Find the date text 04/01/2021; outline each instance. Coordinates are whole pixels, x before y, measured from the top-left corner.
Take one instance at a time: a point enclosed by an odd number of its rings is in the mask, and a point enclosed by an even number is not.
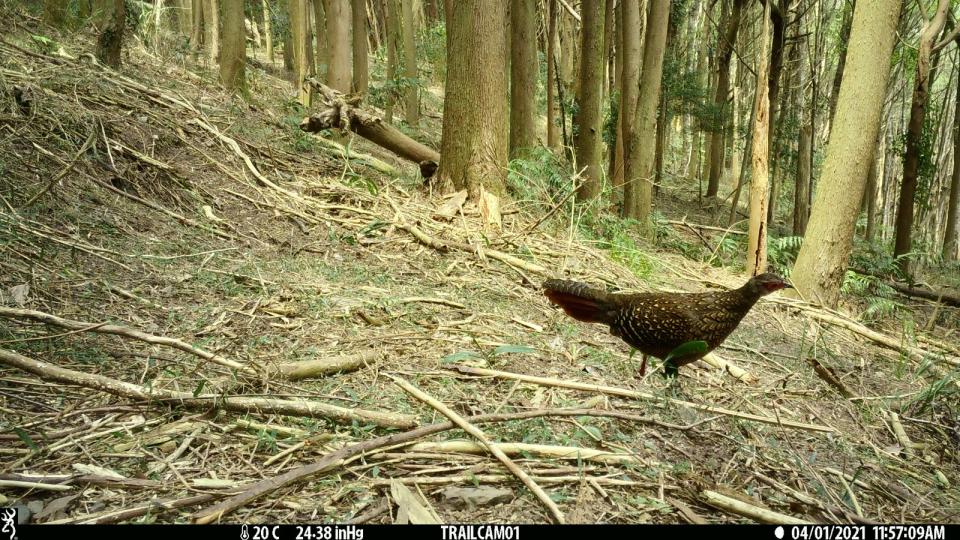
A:
[[[945,527],[940,525],[798,525],[790,527],[790,531],[785,540],[945,540]],[[778,538],[784,538],[779,534],[774,535]]]

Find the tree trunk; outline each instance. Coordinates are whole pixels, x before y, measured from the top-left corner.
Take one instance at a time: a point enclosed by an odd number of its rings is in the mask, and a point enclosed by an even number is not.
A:
[[[511,15],[511,73],[510,140],[510,160],[522,157],[537,144],[535,131],[536,97],[537,78],[539,74],[536,41],[537,29],[535,0],[512,0]]]
[[[99,34],[97,44],[96,55],[99,61],[115,69],[119,68],[121,64],[121,56],[126,14],[124,0],[113,0],[111,12]]]
[[[310,60],[307,53],[308,28],[309,20],[307,8],[309,0],[289,0],[289,15],[293,65],[294,71],[294,84],[297,89],[300,103],[306,107],[310,107],[311,92],[308,86],[304,83],[310,72],[308,64]]]
[[[415,40],[415,25],[413,13],[412,0],[401,0],[403,42],[404,58],[404,77],[409,83],[405,91],[405,119],[408,125],[417,126],[419,122],[419,89],[416,82],[418,75]]]
[[[442,189],[458,191],[466,189],[471,199],[478,200],[483,190],[498,196],[503,193],[508,153],[508,131],[506,63],[507,59],[506,42],[501,37],[507,22],[506,5],[502,0],[477,0],[473,2],[450,2],[447,25],[447,77],[445,93],[439,178]]]
[[[741,12],[746,0],[734,0],[731,12],[726,16],[718,45],[718,74],[714,101],[725,126],[728,121],[728,100],[731,59],[741,20]],[[727,129],[721,128],[711,133],[710,171],[706,196],[713,197],[717,195],[725,157],[724,138]]]
[[[559,66],[560,76],[564,84],[567,95],[571,95],[574,87],[574,81],[577,75],[574,60],[579,46],[576,37],[576,28],[572,16],[563,9],[559,9],[557,14],[560,45],[560,64]]]
[[[614,57],[614,38],[615,34],[614,19],[614,10],[615,0],[607,0],[604,7],[604,24],[603,43],[604,83],[603,87],[602,100],[609,103],[613,90],[613,73],[612,64]]]
[[[262,0],[264,19],[263,25],[264,29],[265,43],[268,61],[272,65],[275,59],[273,42],[272,19],[269,0]]]
[[[329,86],[334,89],[344,93],[350,92],[352,79],[351,44],[351,11],[348,0],[325,0],[326,37],[328,53],[328,61],[326,79]]]
[[[67,19],[69,12],[69,0],[43,0],[43,14],[44,22],[49,25],[58,28],[63,28],[66,24]]]
[[[811,183],[811,169],[812,135],[813,128],[811,115],[806,112],[801,124],[798,145],[798,157],[793,219],[793,235],[804,237],[809,217],[810,207],[809,203]]]
[[[782,71],[785,40],[786,15],[789,11],[791,0],[779,0],[775,6],[771,3],[775,0],[769,0],[771,10],[769,17],[773,27],[768,78],[769,84],[768,104],[769,108],[767,141],[769,158],[768,165],[772,165],[772,174],[769,174],[769,191],[767,219],[768,227],[773,225],[781,180],[778,177],[779,163],[778,152],[769,152],[777,149],[776,136],[779,118],[780,100],[780,76]]]
[[[865,238],[869,243],[873,242],[875,233],[876,209],[876,197],[878,166],[878,157],[877,152],[880,144],[876,144],[870,162],[870,166],[863,201],[867,216],[866,219]]]
[[[397,81],[398,58],[397,43],[399,42],[400,28],[397,0],[384,0],[386,15],[387,64],[387,78],[389,91],[387,97],[387,102],[385,116],[387,123],[392,123],[393,119],[394,106],[397,95],[396,91]]]
[[[244,27],[244,17],[243,0],[223,0],[223,24],[224,34],[223,47],[221,52],[220,73],[221,82],[228,93],[236,90],[245,91],[246,87],[245,75],[246,43]]]
[[[618,111],[618,134],[614,154],[612,177],[612,185],[621,186],[624,181],[624,163],[625,145],[630,138],[639,87],[641,52],[641,31],[642,17],[640,0],[620,0],[621,16],[624,28],[619,55],[622,59],[622,67],[620,95]]]
[[[834,76],[832,91],[830,98],[830,106],[829,110],[830,114],[828,121],[830,127],[827,132],[829,133],[832,128],[832,124],[837,104],[841,82],[846,61],[847,49],[851,28],[853,11],[856,0],[851,0],[850,7],[844,2],[843,16],[838,44],[840,49],[838,62]]]
[[[827,150],[823,170],[806,235],[791,276],[798,294],[807,300],[834,307],[839,297],[839,288],[847,266],[861,198],[879,128],[889,75],[889,59],[893,49],[902,0],[859,0],[854,12],[846,66],[840,90],[834,127]]]
[[[749,275],[754,276],[766,272],[767,260],[767,207],[769,200],[769,144],[770,98],[769,94],[770,84],[770,61],[768,57],[770,49],[770,17],[772,0],[766,0],[763,20],[761,42],[758,61],[751,157],[752,169],[749,209],[748,247],[746,257],[746,268]]]
[[[652,181],[655,175],[656,125],[657,110],[660,99],[663,61],[668,29],[670,9],[670,0],[650,0],[643,50],[643,64],[635,114],[631,126],[631,134],[626,144],[625,167],[625,186],[624,217],[638,219],[644,232],[650,233],[649,221],[652,199]]]
[[[558,78],[556,73],[557,69],[556,57],[558,53],[557,8],[557,0],[546,0],[547,6],[548,29],[547,54],[547,78],[546,82],[547,104],[547,141],[549,149],[556,151],[560,149],[561,143],[558,121],[559,108],[557,97],[557,84]]]
[[[192,4],[191,0],[177,0],[176,4],[177,12],[176,10],[178,24],[181,34],[189,39],[191,37],[192,27]],[[82,4],[86,4],[86,2],[82,2]]]
[[[307,0],[305,8],[305,22],[306,34],[305,53],[307,60],[307,77],[320,76],[321,66],[326,65],[327,60],[326,55],[324,18],[320,15],[323,10],[321,8],[322,0]],[[313,92],[311,90],[311,100],[313,96]],[[316,39],[316,48],[313,44]]]
[[[604,0],[583,0],[581,12],[582,20],[578,104],[574,122],[577,127],[574,143],[578,169],[584,170],[583,175],[584,180],[578,190],[577,197],[581,201],[595,198],[600,194],[602,173],[601,156],[602,91],[604,71],[603,44]]]
[[[208,54],[208,59],[213,63],[218,63],[220,54],[220,22],[218,0],[203,0],[205,39],[204,39]]]
[[[190,37],[190,43],[191,47],[194,51],[198,51],[202,48],[204,32],[204,13],[203,4],[204,0],[191,0],[191,15],[192,27]]]
[[[308,63],[310,72],[317,75],[321,80],[327,80],[330,62],[329,56],[330,52],[327,25],[329,24],[327,19],[328,9],[324,0],[307,0],[306,11],[306,44]],[[313,24],[311,28],[310,19],[311,4],[312,6],[312,18]]]
[[[351,0],[352,16],[353,72],[353,91],[363,94],[367,94],[369,79],[367,29],[366,6],[366,0]]]
[[[802,38],[795,45],[797,53],[795,68],[795,78],[797,82],[794,105],[799,126],[793,212],[792,232],[794,236],[804,236],[809,214],[809,192],[811,184],[813,119],[811,114],[810,95],[806,78],[809,61],[806,38]]]
[[[953,141],[954,145],[953,152],[953,165],[944,239],[942,251],[943,258],[947,261],[953,261],[957,260],[959,246],[958,242],[958,212],[960,204],[960,75],[958,75],[957,88],[957,95],[954,108]],[[956,43],[960,48],[960,38]]]
[[[912,248],[912,235],[915,195],[919,173],[921,141],[931,80],[930,73],[931,58],[933,46],[945,23],[951,0],[940,0],[937,11],[932,19],[922,28],[919,40],[912,102],[906,138],[903,172],[895,229],[895,239],[894,258],[909,254]],[[897,262],[904,276],[909,274],[909,258],[903,257]]]
[[[699,43],[697,49],[697,79],[701,88],[708,89],[709,81],[709,70],[707,54],[708,41],[706,37],[710,29],[709,8],[708,2],[704,0],[700,5],[702,22],[700,35],[704,37],[697,40]],[[702,183],[703,173],[701,165],[704,161],[702,148],[703,142],[702,120],[695,120],[696,130],[693,135],[693,142],[691,146],[691,154],[688,164],[687,177],[691,179],[696,178]]]

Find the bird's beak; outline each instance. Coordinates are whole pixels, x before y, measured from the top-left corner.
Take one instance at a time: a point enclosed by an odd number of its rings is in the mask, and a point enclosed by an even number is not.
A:
[[[795,287],[790,284],[786,282],[784,282],[784,288],[789,289],[794,289]]]

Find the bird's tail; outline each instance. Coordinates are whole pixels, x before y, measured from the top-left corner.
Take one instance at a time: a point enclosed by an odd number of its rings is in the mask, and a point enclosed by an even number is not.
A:
[[[615,306],[610,300],[610,295],[605,291],[591,287],[584,283],[565,280],[549,279],[544,284],[544,293],[552,303],[561,307],[570,316],[582,322],[612,324]]]

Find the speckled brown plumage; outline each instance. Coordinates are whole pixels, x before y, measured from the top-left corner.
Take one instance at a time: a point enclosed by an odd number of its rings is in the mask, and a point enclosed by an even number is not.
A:
[[[775,274],[766,273],[756,276],[738,289],[720,292],[696,293],[657,293],[623,294],[608,293],[580,282],[552,279],[544,282],[544,292],[551,302],[563,308],[568,315],[580,321],[609,325],[611,333],[644,354],[644,362],[640,370],[643,375],[647,354],[663,360],[679,346],[692,341],[703,341],[707,343],[706,351],[675,357],[671,361],[678,367],[698,360],[721,344],[739,324],[760,297],[791,285]]]

